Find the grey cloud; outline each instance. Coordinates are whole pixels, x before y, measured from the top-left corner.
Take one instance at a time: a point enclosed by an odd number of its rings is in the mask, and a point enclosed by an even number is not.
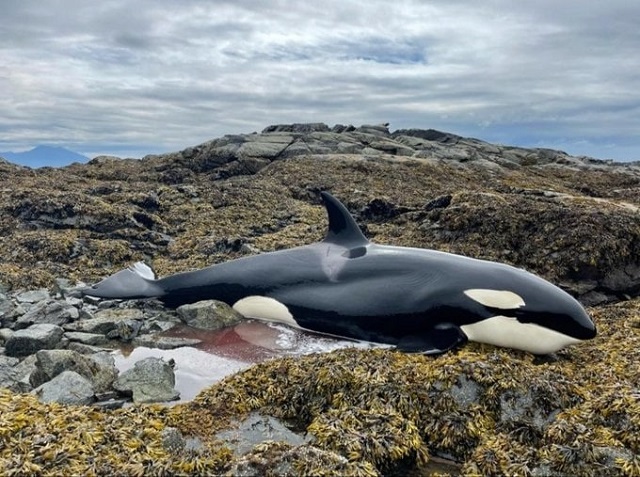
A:
[[[355,1],[299,2],[142,0],[134,4],[120,0],[108,0],[95,4],[72,0],[44,3],[4,0],[0,30],[3,40],[0,52],[0,150],[55,140],[80,145],[80,152],[100,149],[140,151],[141,145],[172,151],[229,132],[259,130],[270,123],[293,121],[357,122],[390,121],[393,127],[434,127],[506,143],[535,144],[541,141],[608,152],[640,159],[640,146],[633,132],[640,129],[638,80],[640,61],[636,51],[640,38],[634,19],[640,16],[640,5],[614,0],[601,4],[574,0],[530,2],[413,1]]]

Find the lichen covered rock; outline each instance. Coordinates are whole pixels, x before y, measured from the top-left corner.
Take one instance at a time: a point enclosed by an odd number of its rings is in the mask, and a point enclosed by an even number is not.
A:
[[[640,167],[636,164],[622,164],[572,157],[560,151],[502,146],[431,130],[403,130],[390,133],[385,126],[319,128],[315,125],[281,125],[257,135],[230,135],[176,153],[146,157],[143,161],[104,159],[60,169],[2,169],[0,176],[13,186],[0,196],[0,229],[6,246],[0,252],[0,275],[7,286],[29,288],[49,286],[59,277],[92,283],[137,261],[152,258],[160,275],[206,266],[258,250],[269,251],[313,242],[323,236],[326,220],[318,198],[319,190],[329,190],[345,202],[371,238],[380,243],[431,248],[511,263],[534,271],[592,304],[638,295],[640,288],[640,226],[638,222]]]

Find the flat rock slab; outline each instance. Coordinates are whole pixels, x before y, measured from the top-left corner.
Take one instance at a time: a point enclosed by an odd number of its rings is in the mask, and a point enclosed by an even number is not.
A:
[[[135,320],[143,320],[144,314],[142,310],[136,309],[106,309],[96,312],[93,318],[78,321],[69,325],[65,328],[71,331],[78,331],[88,333],[101,334],[106,335],[111,332],[118,329],[118,324],[124,321]]]
[[[48,289],[38,289],[36,290],[32,290],[21,293],[16,296],[16,300],[20,303],[36,303],[48,299],[50,296]]]
[[[63,329],[59,326],[51,324],[36,324],[27,328],[17,331],[6,340],[5,347],[5,352],[7,356],[19,357],[31,355],[42,349],[53,349],[58,345],[63,335]]]
[[[78,332],[64,332],[64,337],[72,341],[81,343],[87,345],[91,345],[93,346],[105,344],[109,341],[104,335],[96,333]]]
[[[133,344],[137,346],[144,346],[150,348],[156,348],[164,350],[174,349],[186,346],[194,346],[202,343],[202,340],[194,338],[174,337],[151,335],[137,336],[133,341]]]

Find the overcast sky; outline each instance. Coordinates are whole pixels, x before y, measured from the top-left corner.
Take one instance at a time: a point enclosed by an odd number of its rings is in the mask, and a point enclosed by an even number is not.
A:
[[[325,122],[357,125],[390,122],[390,128],[433,128],[504,144],[562,149],[571,154],[640,161],[640,2],[632,0],[585,1],[581,0],[492,1],[460,0],[405,1],[401,0],[332,1],[186,0],[2,0],[0,11],[0,151],[21,151],[39,144],[60,145],[92,157],[102,153],[134,158],[150,153],[175,151],[230,133],[251,133],[271,124],[293,122]]]

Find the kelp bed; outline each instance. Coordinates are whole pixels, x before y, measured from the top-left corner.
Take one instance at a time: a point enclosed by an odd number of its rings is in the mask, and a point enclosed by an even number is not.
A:
[[[460,464],[451,473],[497,475],[640,475],[640,299],[591,309],[600,334],[595,340],[562,351],[549,358],[538,358],[523,352],[472,344],[439,357],[405,354],[388,350],[345,350],[303,357],[275,359],[231,376],[200,393],[194,401],[172,407],[143,406],[114,411],[39,403],[34,396],[0,392],[0,474],[5,475],[115,474],[138,475],[212,474],[279,475],[391,475],[396,474],[433,475],[430,462],[434,455]],[[254,410],[278,418],[314,439],[299,448],[283,443],[263,443],[239,458],[214,435]],[[171,446],[167,437],[177,430],[183,438],[199,444],[195,446]]]

